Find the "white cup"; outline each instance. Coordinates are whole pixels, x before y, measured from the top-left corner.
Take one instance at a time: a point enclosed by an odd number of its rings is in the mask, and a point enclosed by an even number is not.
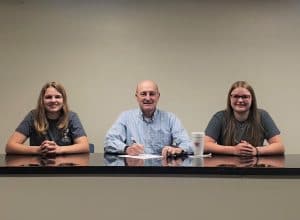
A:
[[[204,132],[192,132],[191,134],[192,144],[195,157],[196,156],[198,155],[199,156],[203,155],[204,149],[204,136],[205,136]]]

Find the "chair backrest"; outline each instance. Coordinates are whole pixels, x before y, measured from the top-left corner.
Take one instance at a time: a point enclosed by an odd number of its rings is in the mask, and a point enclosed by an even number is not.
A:
[[[89,143],[89,149],[90,153],[94,153],[94,144],[93,143]]]

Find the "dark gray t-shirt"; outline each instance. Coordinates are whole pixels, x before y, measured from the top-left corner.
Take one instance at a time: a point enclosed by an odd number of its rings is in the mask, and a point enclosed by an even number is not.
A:
[[[49,127],[48,131],[46,135],[39,135],[36,131],[34,127],[34,110],[31,110],[19,125],[16,129],[16,131],[21,133],[30,139],[30,146],[40,146],[45,139],[55,141],[57,145],[61,146],[72,145],[75,139],[82,136],[87,136],[77,114],[73,112],[69,112],[69,121],[68,128],[63,130],[58,128],[57,125],[58,120],[52,120],[48,119]]]
[[[221,111],[220,111],[213,115],[205,131],[205,134],[210,137],[214,139],[218,144],[223,145],[224,145],[224,130],[226,126],[225,115],[225,110]],[[276,135],[280,134],[280,132],[275,123],[272,119],[270,115],[265,110],[259,109],[258,109],[261,119],[261,123],[264,130],[263,133],[263,137],[261,141],[260,146],[262,146],[264,142],[265,138],[267,140],[271,138]],[[237,141],[237,143],[241,141],[242,140],[247,140],[247,122],[240,122],[236,121],[235,139],[236,137]]]

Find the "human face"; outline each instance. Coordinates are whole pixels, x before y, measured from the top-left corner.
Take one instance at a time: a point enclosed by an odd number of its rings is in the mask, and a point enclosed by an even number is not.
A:
[[[145,115],[147,117],[151,117],[153,114],[156,108],[160,95],[157,87],[155,83],[151,81],[145,81],[141,83],[140,83],[137,88],[136,95],[137,101],[141,110]]]
[[[250,91],[245,88],[241,87],[238,87],[231,92],[230,97],[231,102],[231,106],[234,112],[239,113],[248,113],[251,106],[252,101],[252,97]]]
[[[63,98],[62,94],[58,92],[55,88],[51,87],[50,87],[46,89],[43,99],[45,109],[48,114],[57,114],[59,115],[61,108],[62,110],[63,104]]]

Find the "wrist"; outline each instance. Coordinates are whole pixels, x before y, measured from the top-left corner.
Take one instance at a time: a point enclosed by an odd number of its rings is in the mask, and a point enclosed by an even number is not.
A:
[[[41,152],[40,147],[39,146],[35,147],[30,146],[28,147],[26,146],[28,150],[28,153],[31,154],[40,154]]]
[[[122,151],[126,154],[127,154],[127,150],[129,146],[127,144],[124,148],[124,151]]]
[[[56,150],[56,154],[63,154],[67,153],[68,149],[67,147],[57,147]]]
[[[255,147],[256,152],[255,156],[259,157],[257,156],[259,156],[259,152],[258,147]]]
[[[228,147],[228,149],[227,153],[228,151],[227,155],[228,154],[231,155],[229,154],[233,155],[238,156],[239,154],[238,150],[236,146],[232,146]]]

